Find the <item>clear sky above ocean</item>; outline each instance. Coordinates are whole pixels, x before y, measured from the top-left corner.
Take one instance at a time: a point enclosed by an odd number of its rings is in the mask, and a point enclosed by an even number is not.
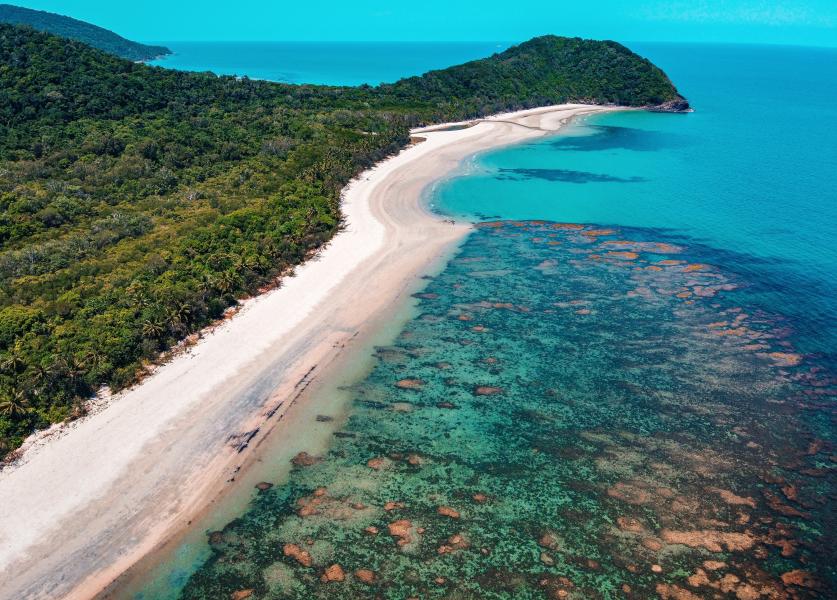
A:
[[[244,0],[234,3],[223,0],[145,0],[140,3],[122,3],[109,0],[19,0],[16,4],[71,16],[103,26],[137,41],[181,40],[186,41],[306,40],[377,41],[501,40],[520,41],[545,33],[634,41],[702,41],[837,46],[837,2],[833,0],[643,0],[599,0],[594,3],[569,2],[564,0],[534,0],[509,11],[509,3],[497,0],[426,0],[420,3],[398,1],[362,0],[347,2],[332,0],[311,0],[300,3],[265,0]]]

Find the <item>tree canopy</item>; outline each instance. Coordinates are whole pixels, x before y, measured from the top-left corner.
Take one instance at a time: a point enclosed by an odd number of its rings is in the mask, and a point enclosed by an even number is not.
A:
[[[468,118],[494,112],[571,101],[649,106],[682,99],[660,69],[616,43],[552,37],[541,37],[483,60],[376,87],[292,85],[169,70],[129,62],[80,43],[23,27],[0,24],[0,456],[14,449],[33,430],[84,412],[84,400],[104,384],[118,390],[130,384],[160,353],[220,316],[240,298],[276,281],[277,276],[305,259],[340,229],[340,191],[353,176],[408,144],[410,127],[420,123]]]

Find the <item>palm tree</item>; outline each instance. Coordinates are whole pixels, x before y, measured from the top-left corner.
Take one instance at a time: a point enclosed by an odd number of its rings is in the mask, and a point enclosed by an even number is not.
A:
[[[143,308],[151,305],[151,298],[143,285],[133,281],[126,290],[126,294],[131,300],[131,304],[136,307]]]
[[[13,376],[21,369],[27,365],[21,353],[17,344],[16,344],[7,355],[5,355],[0,363],[0,368]]]
[[[9,417],[22,416],[30,412],[29,403],[24,391],[22,390],[14,390],[10,392],[4,389],[0,398],[0,413]]]
[[[66,380],[67,380],[74,392],[77,388],[80,380],[86,372],[84,367],[76,357],[70,353],[65,353],[53,363],[54,372]]]
[[[106,356],[102,351],[97,348],[93,348],[86,351],[81,364],[88,369],[93,370],[97,369],[105,360]]]
[[[142,325],[142,335],[147,338],[152,339],[156,339],[160,337],[166,329],[163,323],[156,319],[146,319]]]
[[[190,317],[192,312],[192,305],[187,301],[183,301],[176,304],[175,312],[180,322],[184,323],[188,323]]]
[[[225,294],[230,293],[237,289],[240,284],[240,277],[234,271],[226,270],[219,274],[216,283],[217,289]]]
[[[170,307],[166,307],[164,310],[165,315],[164,320],[165,325],[168,331],[175,334],[181,330],[182,323],[176,310]]]
[[[52,374],[49,368],[45,367],[40,363],[35,363],[25,372],[28,376],[27,381],[28,386],[32,389],[35,395],[39,395],[42,387],[46,387],[49,383],[52,377]]]

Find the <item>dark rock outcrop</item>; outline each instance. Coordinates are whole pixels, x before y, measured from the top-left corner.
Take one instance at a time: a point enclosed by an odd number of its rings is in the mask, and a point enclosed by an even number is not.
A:
[[[680,97],[679,99],[671,100],[655,106],[649,107],[648,110],[652,112],[686,113],[690,112],[694,112],[694,110],[685,98]]]

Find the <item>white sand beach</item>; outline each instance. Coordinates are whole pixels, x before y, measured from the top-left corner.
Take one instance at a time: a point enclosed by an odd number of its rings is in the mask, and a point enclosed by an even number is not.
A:
[[[280,424],[279,418],[294,396],[302,403],[298,382],[329,376],[329,367],[341,353],[352,351],[352,339],[368,334],[377,317],[406,302],[421,283],[419,277],[468,233],[468,224],[453,224],[427,211],[420,200],[424,188],[449,174],[465,158],[479,151],[549,134],[574,116],[613,108],[581,105],[563,105],[494,116],[464,128],[431,127],[413,131],[422,140],[359,176],[345,190],[343,209],[347,226],[315,258],[302,265],[276,289],[246,301],[236,315],[204,333],[196,344],[173,358],[138,385],[111,398],[102,409],[31,443],[21,459],[0,472],[0,599],[91,598],[125,570],[185,526],[191,518],[232,485],[229,476],[246,463],[253,446]]]

